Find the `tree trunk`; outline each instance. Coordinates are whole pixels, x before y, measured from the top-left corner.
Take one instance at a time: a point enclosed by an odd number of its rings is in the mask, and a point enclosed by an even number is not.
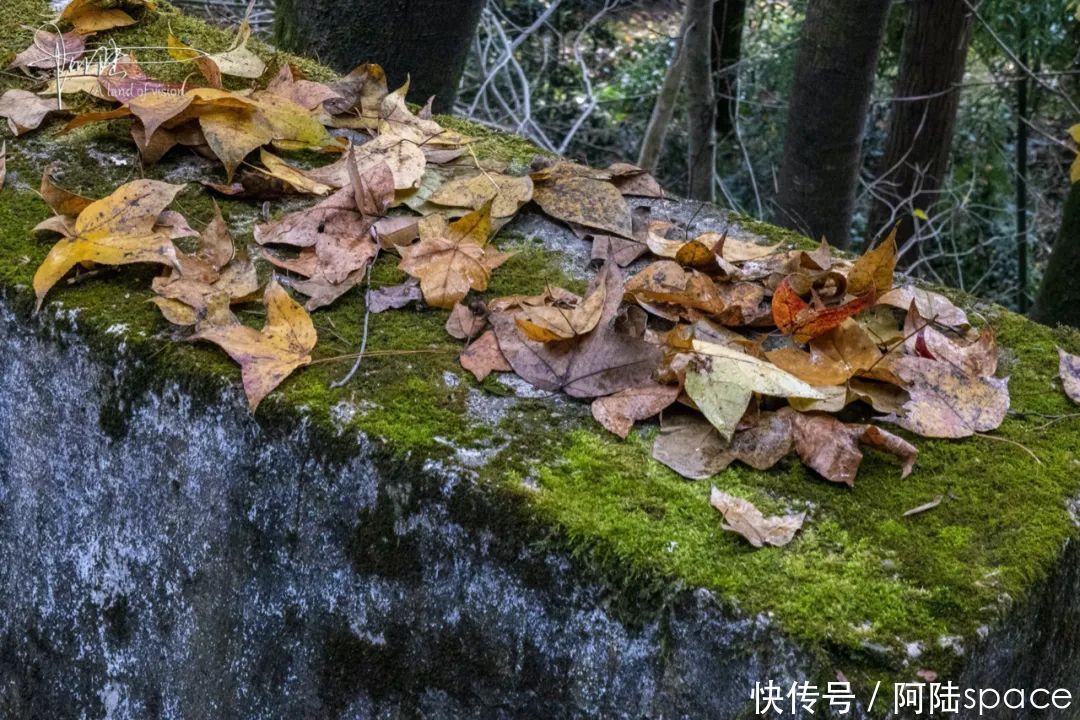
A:
[[[780,224],[803,232],[814,238],[824,236],[835,246],[847,248],[861,158],[861,149],[869,100],[890,0],[810,0],[796,61],[794,85],[790,98],[784,152],[780,171],[775,220]]]
[[[690,25],[690,12],[684,12],[673,55],[652,111],[639,154],[638,165],[651,173],[655,173],[663,150],[664,141],[674,113],[679,90],[682,84],[685,72],[686,50],[685,44]]]
[[[715,96],[712,72],[712,8],[714,0],[688,0],[686,10],[690,23],[686,37],[686,86],[688,106],[689,156],[689,197],[710,202],[714,200],[714,181],[716,150],[715,133]]]
[[[1080,182],[1072,185],[1064,206],[1062,224],[1047,266],[1032,314],[1034,320],[1048,325],[1063,324],[1080,328],[1080,276]]]
[[[718,141],[722,141],[733,133],[738,89],[738,76],[737,65],[741,57],[742,34],[747,4],[747,0],[718,0],[713,8],[713,72],[716,83],[716,129]]]
[[[899,222],[897,241],[902,248],[915,232],[914,212],[918,210],[929,213],[946,178],[960,96],[959,85],[963,78],[968,48],[972,33],[973,16],[964,0],[914,0],[904,35],[883,163],[869,224],[870,233],[878,234]],[[909,266],[921,256],[917,250],[902,255],[901,264]]]
[[[376,62],[385,67],[392,89],[410,78],[409,100],[422,104],[434,94],[436,111],[446,112],[452,107],[471,43],[485,0],[301,0],[278,0],[275,12],[275,39],[285,49],[315,57],[343,73],[365,62]]]

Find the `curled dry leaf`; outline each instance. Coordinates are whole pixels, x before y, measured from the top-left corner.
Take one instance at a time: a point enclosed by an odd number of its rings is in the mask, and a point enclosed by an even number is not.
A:
[[[726,441],[731,439],[755,392],[773,397],[822,399],[821,393],[800,379],[776,366],[735,349],[717,344],[695,340],[692,345],[695,351],[703,356],[705,361],[692,366],[686,373],[685,388],[687,394]]]
[[[523,304],[515,319],[519,329],[528,339],[540,342],[553,342],[571,339],[592,331],[599,322],[607,301],[609,274],[601,273],[584,299],[575,298],[569,302],[557,296],[553,297],[546,304]],[[561,291],[564,296],[573,295],[565,291]]]
[[[710,496],[710,504],[723,515],[725,524],[723,529],[738,533],[757,549],[766,545],[783,546],[789,544],[805,521],[805,513],[766,517],[751,503],[747,500],[729,495],[713,487]]]
[[[859,445],[863,443],[896,456],[903,462],[901,478],[906,478],[913,469],[918,452],[914,446],[897,436],[872,425],[848,425],[829,415],[818,413],[802,413],[784,410],[791,416],[795,450],[804,464],[811,468],[827,480],[852,486],[863,458]]]
[[[1059,373],[1063,387],[1067,395],[1076,403],[1080,404],[1080,356],[1072,355],[1060,349],[1059,350]]]
[[[1004,421],[1009,407],[1008,378],[975,377],[947,363],[920,357],[904,356],[894,362],[893,369],[910,394],[910,400],[904,405],[902,414],[888,418],[902,427],[925,437],[944,438],[961,438],[996,429]]]
[[[143,0],[128,0],[118,3],[109,2],[109,0],[73,0],[64,7],[58,20],[71,23],[76,31],[84,34],[133,25],[137,21],[124,9],[139,8],[154,9],[154,3]]]
[[[662,385],[655,382],[644,386],[628,388],[612,395],[595,399],[591,406],[592,415],[600,425],[621,438],[625,439],[636,421],[644,420],[656,415],[676,401],[681,391],[677,385]]]
[[[176,251],[172,242],[170,228],[157,226],[158,218],[183,186],[142,179],[122,185],[110,195],[87,205],[73,223],[70,234],[55,244],[35,274],[33,282],[39,308],[48,290],[74,266],[84,262],[114,265],[143,262],[170,265],[177,265]]]
[[[913,302],[905,319],[904,332],[906,349],[912,355],[945,362],[973,376],[982,377],[994,376],[997,368],[998,354],[996,341],[992,328],[988,326],[983,329],[974,342],[962,342],[938,330],[934,325],[919,314],[915,303]]]
[[[870,292],[841,305],[833,307],[814,307],[801,298],[792,287],[790,278],[786,278],[774,292],[772,304],[772,313],[775,324],[784,334],[791,335],[796,343],[803,343],[826,333],[842,324],[845,320],[870,307],[874,301],[874,294]]]
[[[651,312],[671,320],[684,319],[695,320],[702,316],[716,315],[724,311],[725,306],[720,293],[712,279],[707,275],[698,271],[685,269],[676,262],[669,260],[660,260],[649,265],[626,282],[625,294]]]
[[[250,407],[253,413],[261,401],[297,368],[311,363],[311,352],[317,343],[317,335],[309,314],[273,279],[267,286],[264,295],[267,321],[261,331],[242,325],[234,318],[229,323],[218,323],[199,329],[190,339],[215,343],[241,366],[243,385]]]

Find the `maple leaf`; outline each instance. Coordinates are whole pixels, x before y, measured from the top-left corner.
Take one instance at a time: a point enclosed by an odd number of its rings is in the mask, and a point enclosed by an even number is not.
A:
[[[153,300],[167,319],[176,325],[194,325],[207,315],[216,301],[225,307],[232,303],[247,301],[258,289],[259,283],[255,265],[246,257],[236,258],[234,243],[218,207],[215,202],[213,219],[200,235],[198,245],[194,254],[177,253],[177,267],[168,273],[153,280],[152,287],[157,295]]]
[[[1069,354],[1059,348],[1059,374],[1064,390],[1068,396],[1075,403],[1080,404],[1080,356]]]
[[[315,110],[328,101],[343,99],[340,94],[323,83],[316,82],[305,79],[299,69],[288,63],[283,63],[279,68],[277,73],[271,80],[266,89],[270,93],[281,96],[308,110]]]
[[[441,215],[430,215],[420,222],[420,243],[400,248],[402,258],[398,268],[419,279],[426,303],[434,307],[451,308],[471,290],[485,291],[492,271],[508,259],[511,255],[486,247],[491,234],[491,201],[481,208],[453,222],[449,222]]]
[[[450,180],[440,185],[428,199],[433,204],[451,207],[461,207],[475,210],[492,201],[492,216],[496,218],[512,217],[522,206],[531,200],[533,193],[533,181],[527,176],[518,177],[499,173],[478,172]]]
[[[39,309],[47,291],[75,265],[84,262],[114,265],[143,262],[176,266],[177,258],[170,229],[157,226],[158,218],[183,186],[143,179],[122,185],[111,194],[86,206],[78,215],[71,229],[72,234],[55,244],[35,274],[33,282]]]
[[[242,325],[233,317],[232,322],[215,324],[199,329],[190,339],[217,343],[241,368],[243,384],[251,412],[255,411],[260,402],[297,368],[309,364],[312,359],[310,354],[317,342],[317,335],[310,317],[304,309],[289,296],[276,280],[271,280],[264,293],[267,321],[261,331]]]
[[[862,295],[871,291],[879,295],[891,290],[897,258],[896,228],[894,228],[884,241],[876,248],[868,251],[856,260],[847,277],[848,284],[847,291],[853,295]]]
[[[599,273],[609,275],[603,282],[607,285],[606,301],[600,320],[592,331],[571,341],[555,343],[541,343],[530,340],[522,334],[515,320],[516,311],[498,310],[496,302],[492,302],[489,320],[497,337],[499,346],[515,372],[533,386],[550,391],[561,390],[574,397],[590,398],[613,394],[622,390],[647,384],[651,379],[661,357],[661,351],[648,343],[638,334],[619,326],[622,278],[617,267],[609,263]],[[594,279],[594,287],[602,281]]]
[[[874,292],[869,292],[846,303],[835,307],[814,307],[801,298],[792,287],[790,277],[784,279],[774,292],[772,304],[773,319],[778,329],[785,334],[792,336],[795,342],[804,343],[841,325],[845,320],[870,307],[874,302]]]
[[[805,513],[766,517],[751,503],[747,500],[729,495],[713,487],[710,496],[710,504],[723,515],[725,522],[724,529],[740,534],[756,548],[760,548],[766,545],[781,546],[788,545],[805,522]]]

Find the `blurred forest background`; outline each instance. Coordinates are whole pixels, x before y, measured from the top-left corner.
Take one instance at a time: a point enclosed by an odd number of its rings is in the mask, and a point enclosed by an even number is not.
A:
[[[971,292],[1027,313],[1038,299],[1044,319],[1070,320],[1052,299],[1070,294],[1079,251],[1058,252],[1059,279],[1047,297],[1037,298],[1064,215],[1075,148],[1067,130],[1079,121],[1077,82],[1080,65],[1080,26],[1072,0],[581,0],[433,0],[423,20],[439,31],[438,5],[454,6],[453,15],[470,26],[461,33],[462,70],[453,113],[524,135],[541,147],[598,166],[629,160],[651,168],[672,193],[715,201],[740,213],[777,222],[858,252],[878,241],[898,223],[904,272]],[[365,0],[320,0],[311,4],[283,0],[258,6],[252,18],[257,29],[345,70],[366,59],[320,44],[302,33],[305,11],[317,17],[336,4],[345,27],[349,11],[365,5]],[[191,0],[179,3],[228,23],[245,5],[224,0]],[[455,66],[453,48],[437,57],[443,68]],[[360,9],[353,28],[373,17]],[[425,51],[440,53],[437,41]]]

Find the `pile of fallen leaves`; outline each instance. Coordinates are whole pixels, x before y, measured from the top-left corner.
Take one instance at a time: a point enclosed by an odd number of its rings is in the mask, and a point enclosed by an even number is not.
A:
[[[183,186],[145,179],[124,184],[106,197],[91,201],[56,186],[47,168],[39,192],[56,214],[35,229],[60,236],[33,279],[39,305],[52,286],[76,266],[156,263],[165,269],[153,282],[154,301],[170,323],[192,328],[188,339],[215,342],[239,364],[252,410],[291,372],[309,362],[318,338],[309,314],[362,284],[379,253],[396,255],[409,283],[367,291],[366,313],[377,313],[419,302],[449,311],[446,332],[465,343],[460,363],[481,381],[493,372],[514,373],[537,388],[589,400],[597,422],[624,439],[636,422],[662,414],[652,455],[687,478],[709,478],[736,461],[764,471],[792,453],[829,482],[853,485],[866,447],[894,455],[906,477],[916,464],[917,449],[878,423],[891,423],[923,437],[961,438],[997,429],[1010,406],[1006,379],[997,378],[997,346],[992,329],[975,330],[964,312],[940,294],[914,287],[893,287],[896,247],[893,237],[856,260],[835,256],[824,241],[815,251],[768,245],[742,232],[704,233],[631,207],[626,198],[664,196],[655,180],[635,166],[618,164],[601,171],[563,160],[539,159],[528,174],[511,174],[505,164],[476,158],[469,138],[440,126],[427,107],[415,113],[405,102],[406,87],[390,93],[382,68],[368,63],[333,84],[313,82],[285,63],[272,73],[246,46],[248,31],[243,27],[231,49],[213,56],[201,53],[170,37],[170,54],[199,72],[202,86],[168,84],[148,78],[133,56],[125,58],[121,71],[49,85],[39,94],[13,89],[0,98],[0,110],[16,133],[29,131],[56,107],[52,93],[87,92],[117,106],[71,118],[66,128],[126,118],[145,165],[180,147],[222,162],[227,181],[204,183],[211,193],[261,200],[290,195],[322,196],[315,204],[254,227],[257,254],[279,270],[281,282],[307,299],[303,307],[273,278],[261,293],[254,259],[237,249],[220,213],[199,233],[168,206]],[[496,232],[530,202],[592,244],[592,256],[601,266],[583,296],[554,286],[537,295],[478,299],[508,255],[490,243]],[[58,20],[74,27],[62,36],[41,32],[13,64],[28,73],[52,66],[58,53],[81,55],[88,35],[133,20],[120,6],[76,0]],[[802,515],[766,518],[749,503],[714,490],[711,500],[730,526],[755,545],[787,543],[802,524]],[[311,170],[291,164],[269,150],[333,152],[334,161]],[[261,331],[241,324],[230,308],[262,299],[268,320]],[[1062,374],[1069,394],[1080,396],[1080,360],[1062,353]],[[221,75],[255,78],[273,75],[262,89],[224,90]],[[186,253],[174,241],[193,236],[198,242]],[[129,2],[150,13],[148,3]]]

